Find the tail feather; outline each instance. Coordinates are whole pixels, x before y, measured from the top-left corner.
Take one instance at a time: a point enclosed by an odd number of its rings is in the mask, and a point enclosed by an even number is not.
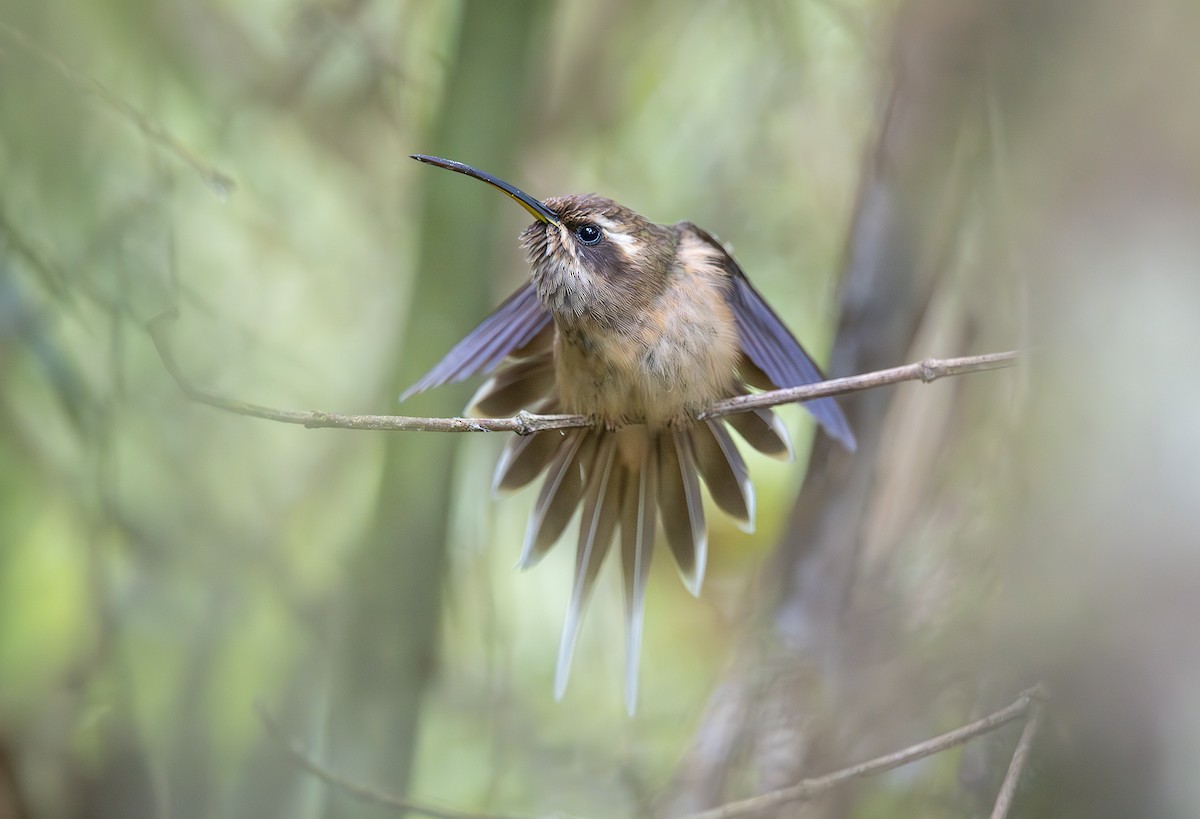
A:
[[[589,430],[569,430],[557,453],[551,461],[537,500],[530,514],[523,547],[517,566],[524,569],[536,564],[556,541],[569,522],[583,494],[585,467],[590,467],[596,449],[597,437]]]
[[[562,432],[555,430],[547,430],[524,436],[515,436],[505,447],[495,469],[493,483],[493,493],[520,488],[534,480],[551,462],[561,450],[564,437]]]
[[[593,463],[584,492],[584,499],[577,551],[575,578],[561,641],[555,681],[555,697],[560,700],[565,690],[583,613],[590,596],[597,574],[610,545],[620,512],[621,484],[626,472],[616,465],[616,435],[600,432],[593,435],[599,438]]]
[[[516,489],[528,484],[545,468],[558,450],[558,444],[563,442],[564,432],[554,436],[552,429],[523,436],[513,436],[505,446],[494,470],[492,487],[493,495],[498,495],[504,491]],[[531,406],[533,412],[546,413],[556,412],[559,406],[557,396],[553,393]]]
[[[659,437],[659,501],[664,529],[685,586],[695,595],[699,594],[706,565],[707,539],[701,493],[690,430],[675,428]]]
[[[697,424],[693,429],[692,438],[698,467],[706,485],[717,506],[737,520],[740,526],[746,531],[754,531],[754,490],[745,464],[723,422],[717,419]]]
[[[779,417],[770,409],[758,409],[726,416],[726,420],[750,446],[764,454],[781,459],[790,459],[794,457],[789,434]]]
[[[645,593],[654,545],[658,489],[658,455],[654,440],[643,430],[636,431],[643,436],[640,466],[626,478],[621,520],[622,560],[625,596],[626,652],[626,680],[625,701],[630,716],[634,713],[636,706],[639,662],[643,632]]]

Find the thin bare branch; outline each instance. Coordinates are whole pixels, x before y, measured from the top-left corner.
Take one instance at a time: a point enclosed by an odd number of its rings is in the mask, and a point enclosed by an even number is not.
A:
[[[171,352],[164,329],[165,324],[176,316],[169,312],[149,321],[147,328],[167,371],[189,399],[233,413],[312,428],[332,428],[370,430],[448,432],[511,432],[521,435],[547,430],[586,427],[594,425],[593,419],[579,415],[542,415],[524,412],[508,418],[422,417],[414,416],[364,415],[278,409],[219,396],[194,387],[181,371]],[[1018,353],[1010,351],[976,356],[947,359],[930,359],[903,366],[855,376],[828,380],[809,385],[737,397],[717,402],[698,417],[702,419],[716,418],[750,410],[850,393],[902,382],[919,380],[927,383],[938,378],[1014,366]]]
[[[852,780],[884,772],[936,754],[1004,726],[1024,716],[1027,720],[992,814],[992,819],[1005,819],[1037,730],[1045,693],[1040,684],[1023,691],[1012,704],[974,722],[912,746],[818,777],[803,780],[791,786],[754,797],[728,803],[713,809],[688,815],[683,819],[729,819],[753,814],[788,803],[812,798]],[[302,769],[350,795],[362,800],[401,811],[442,819],[524,819],[496,814],[480,814],[430,806],[349,780],[316,761],[299,742],[288,737],[268,709],[261,703],[255,703],[258,714],[269,734]]]
[[[859,375],[828,380],[808,385],[770,391],[727,399],[714,403],[710,409],[700,414],[701,419],[714,418],[745,411],[851,393],[903,382],[920,380],[925,383],[944,377],[1011,367],[1015,365],[1019,354],[1015,350],[981,355],[944,359],[928,358],[919,362]]]
[[[774,791],[723,805],[713,809],[688,815],[685,819],[725,819],[750,815],[791,802],[809,799],[849,781],[893,769],[964,743],[980,735],[990,732],[1033,712],[1043,694],[1039,685],[1025,691],[1009,706],[972,723],[901,750],[822,776],[803,780],[793,785]]]
[[[496,814],[480,814],[433,806],[421,803],[349,780],[314,760],[300,742],[288,737],[269,710],[260,702],[255,704],[258,715],[272,739],[293,759],[300,768],[312,774],[323,781],[360,800],[390,808],[406,813],[416,814],[441,819],[524,819],[524,817],[515,817]]]
[[[991,819],[1006,819],[1034,741],[1042,715],[1042,703],[1036,699],[1031,702],[1028,717],[1016,747],[991,815]]]

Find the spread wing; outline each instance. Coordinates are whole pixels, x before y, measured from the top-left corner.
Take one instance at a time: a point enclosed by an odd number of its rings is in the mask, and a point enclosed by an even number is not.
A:
[[[507,357],[528,344],[551,323],[551,317],[538,300],[533,285],[527,283],[507,299],[462,340],[452,348],[442,360],[400,396],[401,401],[419,392],[451,382],[459,381],[479,373],[487,373],[494,369]]]
[[[826,380],[823,373],[780,319],[750,283],[737,263],[713,236],[692,225],[698,236],[716,250],[731,279],[730,304],[737,323],[743,352],[767,377],[778,388],[799,386]],[[855,437],[835,398],[820,398],[803,404],[813,414],[825,432],[852,452],[856,447]]]

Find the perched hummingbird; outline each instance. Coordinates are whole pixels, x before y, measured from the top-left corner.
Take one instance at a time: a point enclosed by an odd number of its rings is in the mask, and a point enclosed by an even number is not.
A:
[[[583,610],[619,523],[625,598],[626,644],[626,704],[631,714],[635,708],[645,589],[659,519],[686,588],[698,596],[706,567],[707,540],[700,481],[704,482],[716,504],[749,531],[754,527],[754,495],[747,468],[726,426],[731,427],[756,450],[777,457],[791,457],[789,434],[774,412],[767,408],[700,422],[695,417],[717,400],[747,393],[750,388],[773,389],[823,381],[823,374],[717,240],[690,222],[662,226],[611,200],[590,193],[537,200],[512,185],[463,163],[415,154],[414,159],[479,179],[505,192],[536,219],[521,234],[532,277],[400,397],[501,368],[474,395],[467,411],[482,416],[508,417],[519,411],[589,415],[596,422],[590,428],[542,431],[510,440],[497,464],[493,487],[497,492],[523,486],[546,473],[530,517],[518,566],[525,569],[542,559],[582,504],[574,581],[556,670],[556,698],[564,692]],[[826,397],[805,404],[828,434],[852,451],[856,441],[836,401]]]

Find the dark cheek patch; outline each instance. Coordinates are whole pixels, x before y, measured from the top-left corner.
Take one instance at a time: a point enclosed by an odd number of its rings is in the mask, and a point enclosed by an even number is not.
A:
[[[578,246],[583,261],[586,266],[600,276],[603,280],[615,283],[623,283],[628,279],[632,272],[624,263],[623,259],[616,248],[610,242],[602,242],[595,246]]]

